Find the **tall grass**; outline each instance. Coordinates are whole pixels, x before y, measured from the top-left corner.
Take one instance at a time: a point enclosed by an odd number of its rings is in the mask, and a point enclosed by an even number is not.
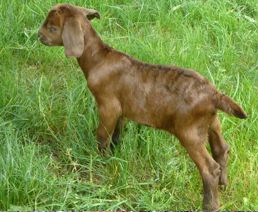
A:
[[[0,209],[9,210],[62,210],[66,209],[89,210],[174,210],[201,209],[202,190],[200,177],[193,163],[175,138],[163,132],[140,126],[130,122],[126,125],[120,145],[116,148],[115,153],[106,157],[100,156],[96,150],[95,131],[98,121],[94,99],[86,86],[85,80],[75,60],[65,58],[62,48],[47,48],[37,42],[37,31],[47,12],[57,1],[14,0],[6,1],[0,0],[0,164]],[[235,119],[224,114],[220,115],[225,138],[232,148],[229,163],[229,185],[226,191],[220,193],[221,210],[258,210],[257,142],[258,138],[257,111],[257,76],[258,59],[257,14],[258,6],[256,0],[236,0],[208,1],[196,0],[187,1],[177,0],[164,0],[160,1],[148,0],[105,0],[101,1],[93,0],[83,1],[76,0],[68,2],[78,5],[98,9],[102,18],[91,23],[105,42],[118,49],[146,62],[164,64],[173,64],[194,69],[212,81],[216,86],[241,104],[248,114],[248,119],[244,121]]]

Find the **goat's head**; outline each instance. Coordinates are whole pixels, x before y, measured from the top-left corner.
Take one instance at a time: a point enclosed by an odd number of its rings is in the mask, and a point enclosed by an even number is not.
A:
[[[52,8],[49,12],[46,19],[41,27],[38,32],[39,40],[44,44],[50,46],[64,46],[66,56],[70,56],[79,57],[82,55],[84,48],[84,33],[82,25],[83,21],[85,23],[94,18],[100,18],[99,14],[96,10],[83,8],[81,7],[75,6],[68,4],[58,4]]]

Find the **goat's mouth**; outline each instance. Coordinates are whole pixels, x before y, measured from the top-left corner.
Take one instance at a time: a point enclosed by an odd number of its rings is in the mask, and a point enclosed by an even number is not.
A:
[[[38,40],[43,44],[49,46],[51,45],[51,43],[48,38],[43,35],[44,34],[39,33],[38,36]]]
[[[47,39],[41,38],[39,38],[39,41],[43,44],[47,46],[51,46],[51,41],[50,43]]]

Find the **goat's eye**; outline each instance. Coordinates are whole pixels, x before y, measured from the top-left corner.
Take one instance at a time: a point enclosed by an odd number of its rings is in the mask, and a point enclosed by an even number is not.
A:
[[[53,33],[57,31],[57,28],[52,26],[48,28],[49,32]]]

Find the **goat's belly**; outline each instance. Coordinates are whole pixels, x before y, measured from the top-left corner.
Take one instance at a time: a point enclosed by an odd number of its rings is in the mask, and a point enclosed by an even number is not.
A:
[[[145,125],[156,128],[167,130],[172,128],[174,123],[173,122],[174,118],[173,120],[174,115],[172,114],[167,114],[161,113],[165,111],[141,111],[137,110],[139,111],[125,111],[123,114],[123,116],[130,120],[137,122],[137,123]]]
[[[143,115],[139,116],[135,116],[125,115],[126,118],[140,124],[146,125],[152,127],[156,127],[156,124],[154,120],[149,118],[150,117],[147,117]]]
[[[121,102],[122,110],[124,116],[130,120],[132,120],[138,123],[150,126],[157,128],[164,129],[170,128],[173,124],[174,117],[176,113],[179,104],[176,100],[175,96],[169,94],[165,91],[158,89],[154,89],[148,92],[144,89],[139,88],[132,93],[128,91]]]

